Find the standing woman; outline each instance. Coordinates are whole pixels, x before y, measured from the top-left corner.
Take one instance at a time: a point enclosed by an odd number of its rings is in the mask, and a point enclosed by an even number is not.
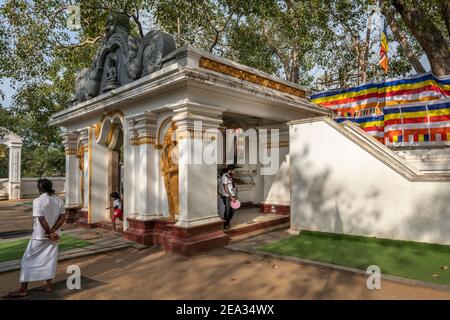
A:
[[[61,198],[55,196],[51,181],[47,179],[40,179],[37,186],[40,194],[38,198],[33,201],[33,215],[34,221],[32,237],[28,244],[22,259],[20,279],[21,285],[19,290],[10,293],[10,297],[23,297],[28,295],[28,282],[33,281],[46,281],[43,291],[48,292],[52,292],[52,280],[55,276],[57,263],[58,251],[58,242],[61,233],[60,229],[65,220],[65,214],[64,203]]]

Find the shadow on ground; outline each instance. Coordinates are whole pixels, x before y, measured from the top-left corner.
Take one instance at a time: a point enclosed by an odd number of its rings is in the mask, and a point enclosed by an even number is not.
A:
[[[14,238],[27,236],[31,235],[32,231],[31,229],[24,229],[22,230],[16,230],[10,231],[0,232],[0,239],[9,239]]]
[[[75,293],[77,293],[77,289],[72,290],[68,289],[66,280],[63,280],[53,284],[53,292],[49,293],[41,291],[41,287],[34,288],[29,290],[29,294],[27,297],[17,298],[12,298],[8,296],[3,296],[2,299],[7,300],[48,300],[50,299],[55,300],[59,300],[64,299]],[[88,290],[100,286],[105,283],[93,279],[81,276],[82,290]]]

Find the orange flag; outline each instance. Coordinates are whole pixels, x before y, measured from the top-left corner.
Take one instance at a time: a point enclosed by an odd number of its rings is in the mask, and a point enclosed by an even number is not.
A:
[[[381,39],[380,48],[380,58],[379,63],[380,65],[384,70],[386,74],[388,71],[388,55],[387,57],[388,51],[388,43],[387,38],[386,25],[381,33],[381,36],[380,41]]]

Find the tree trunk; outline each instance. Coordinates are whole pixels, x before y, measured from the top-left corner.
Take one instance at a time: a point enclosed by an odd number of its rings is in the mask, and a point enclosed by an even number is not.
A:
[[[292,50],[291,65],[291,81],[297,84],[299,83],[300,77],[300,66],[299,51],[296,45],[295,44]]]
[[[446,27],[449,38],[450,36],[450,2],[447,0],[440,0],[440,10],[442,14]]]
[[[372,17],[374,12],[370,12],[369,15],[367,24],[366,37],[363,50],[364,54],[363,59],[361,62],[361,73],[362,83],[365,83],[367,80],[367,68],[369,56],[370,43],[371,25]]]
[[[434,74],[438,76],[450,75],[450,52],[447,46],[446,41],[442,33],[436,25],[432,22],[427,20],[423,12],[417,9],[411,8],[404,4],[404,1],[400,0],[392,0],[392,4],[402,17],[403,20],[410,31],[421,45],[427,56]]]
[[[408,60],[413,67],[417,73],[425,73],[426,71],[417,56],[411,48],[409,44],[408,40],[406,36],[402,31],[398,23],[395,18],[393,10],[388,3],[384,3],[381,9],[383,14],[386,18],[388,24],[395,37],[401,46]]]

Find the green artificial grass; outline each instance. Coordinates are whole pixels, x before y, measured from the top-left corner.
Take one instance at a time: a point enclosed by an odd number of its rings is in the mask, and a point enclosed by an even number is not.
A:
[[[31,207],[33,206],[33,202],[31,201],[27,201],[29,202],[20,202],[15,205],[18,206],[26,206]]]
[[[320,232],[302,231],[298,236],[294,236],[262,246],[260,250],[277,254],[296,257],[328,263],[364,270],[371,265],[379,266],[382,274],[386,274],[438,284],[450,285],[450,268],[445,271],[445,266],[450,266],[450,246],[444,245],[415,242],[384,239],[380,238],[344,235]]]
[[[20,240],[13,240],[0,243],[0,262],[21,259],[30,239],[22,239]],[[65,235],[63,234],[59,243],[59,250],[61,251],[78,248],[83,248],[92,244],[84,240],[79,239],[70,235]]]

